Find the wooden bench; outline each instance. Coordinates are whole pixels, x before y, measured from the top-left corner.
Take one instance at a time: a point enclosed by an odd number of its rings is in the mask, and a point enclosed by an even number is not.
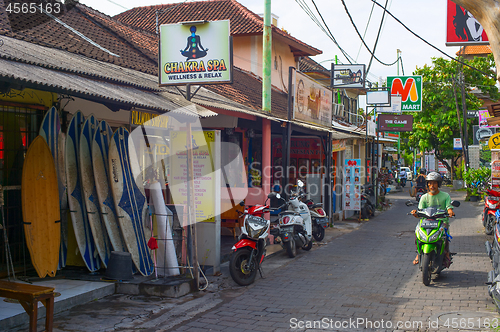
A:
[[[45,331],[50,332],[53,328],[54,300],[54,288],[27,284],[17,283],[0,280],[0,297],[18,300],[29,316],[29,332],[37,332],[38,301],[41,301],[46,308],[46,314]]]

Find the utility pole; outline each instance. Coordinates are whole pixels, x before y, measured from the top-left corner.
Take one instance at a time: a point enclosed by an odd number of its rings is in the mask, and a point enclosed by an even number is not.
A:
[[[263,74],[262,97],[262,107],[263,111],[271,112],[271,78],[272,38],[271,15],[271,0],[265,0],[264,17],[263,42]]]

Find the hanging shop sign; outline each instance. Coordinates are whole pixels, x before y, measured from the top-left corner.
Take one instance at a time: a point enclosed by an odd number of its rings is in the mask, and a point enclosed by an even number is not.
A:
[[[295,98],[293,110],[293,117],[295,120],[299,120],[325,127],[331,128],[332,124],[332,100],[333,96],[332,91],[299,72],[295,71]]]
[[[358,88],[365,89],[365,65],[363,64],[337,65],[332,63],[331,70],[331,86],[334,88]]]
[[[462,150],[462,142],[461,138],[454,138],[453,140],[453,144],[454,150]]]
[[[500,133],[496,133],[498,134],[495,134],[489,138],[488,145],[491,151],[492,150],[499,150],[500,148]]]
[[[447,9],[446,46],[462,46],[475,44],[478,45],[488,45],[489,43],[487,35],[482,26],[474,17],[470,12],[450,0],[448,0]]]
[[[332,140],[332,153],[335,152],[342,151],[346,149],[346,141],[343,139],[339,140]]]
[[[400,115],[380,114],[378,118],[379,120],[379,131],[384,132],[388,131],[395,132],[403,132],[412,131],[413,127],[413,115]]]
[[[187,22],[175,24],[160,25],[159,71],[159,86],[174,85],[199,84],[210,84],[231,83],[233,62],[232,55],[232,46],[228,20],[208,22],[204,21],[196,22]]]
[[[390,90],[390,95],[401,95],[402,99],[401,110],[402,112],[413,111],[422,111],[422,76],[418,75],[419,76],[391,76],[387,77],[387,84]]]
[[[376,112],[379,113],[396,113],[400,114],[401,113],[402,103],[402,99],[401,95],[393,95],[390,97],[391,101],[390,106],[377,106],[376,108]]]
[[[481,127],[477,125],[473,125],[473,145],[478,145],[483,141],[488,141],[490,137],[494,135],[496,130],[495,128],[485,127]]]
[[[499,125],[492,126],[488,124],[488,119],[492,117],[489,112],[488,110],[478,110],[479,123],[479,127],[491,128],[493,127],[495,128],[500,127]]]
[[[346,159],[344,165],[344,197],[343,204],[344,210],[361,210],[361,180],[360,176],[361,172],[361,159]]]
[[[156,113],[137,110],[130,110],[130,126],[138,126],[147,124],[148,127],[168,128],[168,122],[169,116],[160,116],[161,114]]]
[[[386,106],[390,107],[391,103],[390,93],[389,90],[385,89],[378,89],[376,90],[368,90],[366,93],[366,104],[369,105]]]

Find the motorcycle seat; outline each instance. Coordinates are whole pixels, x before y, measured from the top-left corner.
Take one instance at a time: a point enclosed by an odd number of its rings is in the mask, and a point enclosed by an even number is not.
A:
[[[300,216],[300,214],[299,213],[294,211],[286,210],[287,211],[283,211],[279,213],[279,216],[294,215]]]
[[[316,203],[310,206],[308,206],[309,209],[320,208],[324,207],[323,206],[323,204],[321,203]]]

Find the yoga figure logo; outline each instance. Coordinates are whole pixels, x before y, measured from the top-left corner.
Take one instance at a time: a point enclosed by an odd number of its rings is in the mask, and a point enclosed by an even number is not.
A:
[[[192,25],[190,29],[192,35],[187,38],[187,44],[185,49],[184,50],[180,50],[181,54],[189,59],[196,59],[201,58],[207,55],[208,48],[206,49],[202,46],[200,38],[200,36],[196,35],[196,26]]]

